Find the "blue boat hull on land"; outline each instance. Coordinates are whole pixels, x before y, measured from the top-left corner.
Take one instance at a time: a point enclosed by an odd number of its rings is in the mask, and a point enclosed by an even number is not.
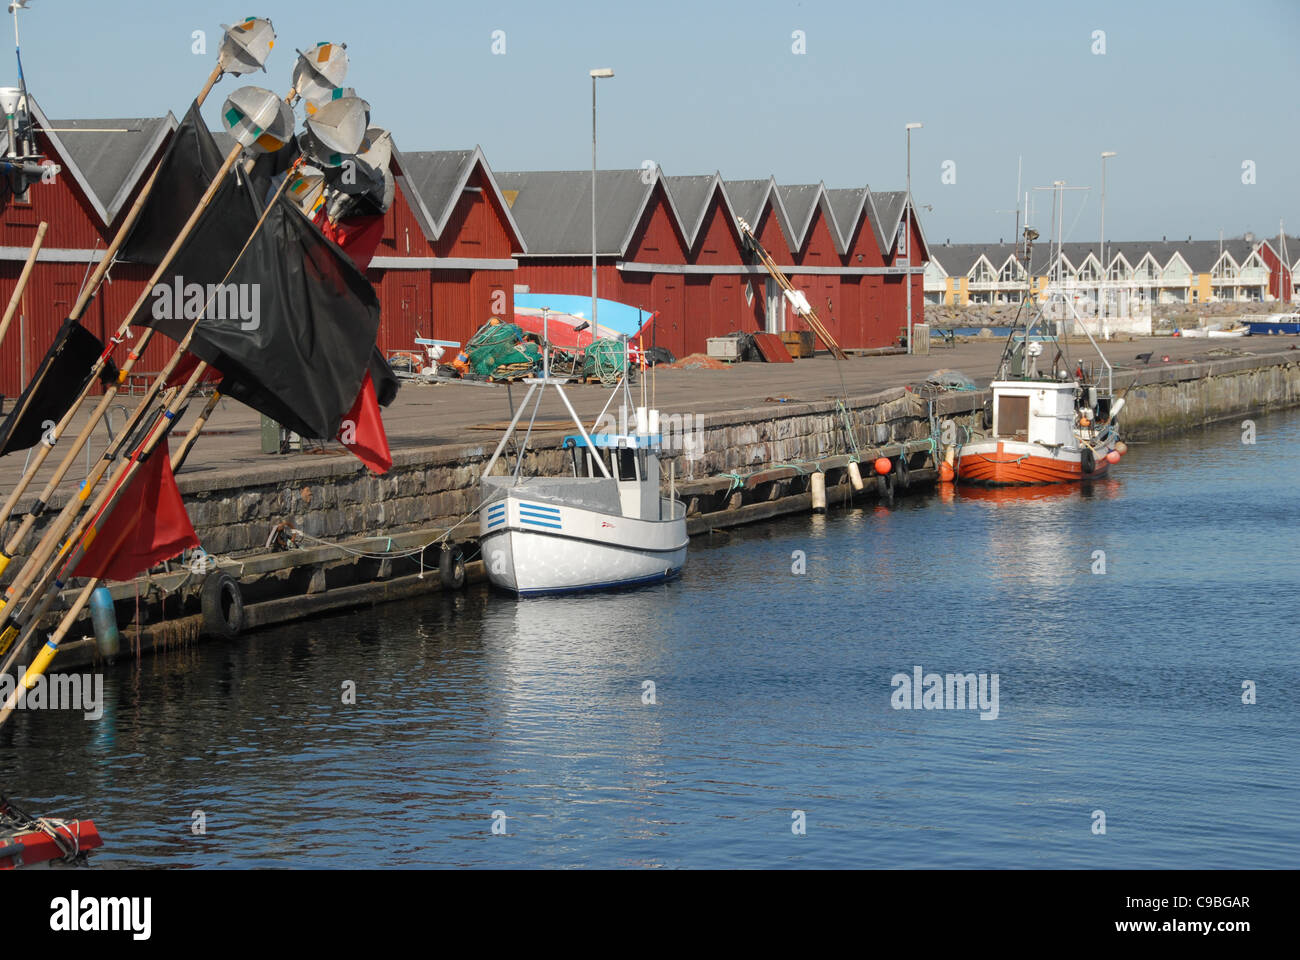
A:
[[[1252,321],[1246,322],[1251,335],[1291,334],[1290,335],[1300,334],[1300,317],[1290,316],[1286,320],[1272,321]]]

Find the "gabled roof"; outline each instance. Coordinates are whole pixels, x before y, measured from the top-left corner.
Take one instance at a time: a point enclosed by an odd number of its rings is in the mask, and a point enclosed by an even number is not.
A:
[[[502,193],[500,178],[492,172],[480,147],[476,146],[473,150],[400,152],[394,144],[393,157],[399,174],[397,178],[427,238],[435,242],[440,238],[448,223],[475,170],[481,167],[490,186],[522,252],[528,252],[528,236],[522,231],[513,209]]]
[[[664,176],[663,181],[689,250],[693,246],[701,227],[710,202],[716,190],[722,183],[720,175],[716,173],[708,176]]]
[[[533,171],[497,173],[496,178],[500,188],[516,192],[511,211],[533,256],[591,255],[591,171]],[[597,171],[597,246],[599,255],[624,255],[661,176],[657,167],[648,181],[642,178],[646,171],[639,169]]]
[[[724,181],[724,187],[731,202],[734,213],[745,220],[756,232],[764,212],[770,205],[774,212],[778,226],[788,249],[795,252],[802,244],[802,236],[796,236],[791,225],[791,220],[774,177],[763,180]]]
[[[104,225],[112,223],[166,139],[179,124],[170,111],[165,117],[50,121],[36,100],[29,96],[30,111],[37,126],[47,138],[59,164],[79,187]],[[0,130],[0,150],[8,146],[7,131]]]
[[[841,254],[847,251],[852,240],[852,234],[868,202],[869,190],[864,188],[842,188],[825,190],[826,203],[831,212],[831,217],[839,234],[837,238]]]
[[[870,208],[872,212],[872,222],[876,232],[877,240],[882,255],[888,256],[893,249],[899,224],[902,220],[907,196],[906,191],[871,192],[868,186]],[[927,250],[929,244],[924,244]],[[919,218],[917,224],[919,230]]]
[[[965,275],[972,278],[982,263],[984,264],[995,279],[999,276],[999,270],[983,251],[974,261]]]
[[[789,216],[789,232],[796,242],[791,248],[794,251],[802,248],[808,238],[807,236],[817,205],[823,200],[825,189],[823,183],[783,186],[778,186],[778,193]],[[832,235],[837,231],[832,222],[831,227]]]
[[[770,193],[775,190],[775,182],[772,177],[765,180],[736,180],[724,181],[724,186],[735,214],[744,219],[753,227],[757,229],[757,221],[765,206]]]
[[[1228,277],[1235,277],[1240,266],[1229,250],[1225,249],[1220,256],[1216,259],[1209,272],[1213,274],[1214,271],[1220,269],[1221,264],[1227,268],[1226,273]]]

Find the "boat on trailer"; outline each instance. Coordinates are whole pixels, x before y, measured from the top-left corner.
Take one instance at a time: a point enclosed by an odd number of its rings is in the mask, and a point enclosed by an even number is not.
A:
[[[526,380],[529,390],[480,478],[479,539],[488,581],[521,597],[627,587],[670,579],[680,572],[685,562],[688,542],[685,505],[675,498],[675,475],[670,472],[668,497],[661,494],[661,445],[657,411],[637,406],[634,429],[591,434],[581,422],[564,392],[562,379],[544,377]],[[571,472],[565,476],[522,476],[522,461],[543,395],[548,389],[558,392],[578,431],[563,440]],[[532,416],[512,474],[492,475],[494,467],[531,403]],[[630,401],[625,374],[620,384],[624,400]],[[626,426],[628,406],[626,401],[619,421]]]
[[[991,404],[985,411],[985,426],[991,432],[962,444],[956,458],[956,478],[962,482],[987,485],[1049,484],[1093,480],[1103,477],[1126,449],[1118,436],[1117,417],[1125,402],[1113,396],[1113,369],[1084,324],[1080,324],[1099,357],[1099,363],[1077,363],[1072,373],[1067,351],[1059,336],[1059,321],[1047,321],[1041,308],[1022,331],[1011,330],[993,383]],[[1055,301],[1077,318],[1071,299],[1062,295]],[[1040,363],[1047,347],[1055,350],[1050,362]],[[1037,234],[1026,229],[1027,246]]]

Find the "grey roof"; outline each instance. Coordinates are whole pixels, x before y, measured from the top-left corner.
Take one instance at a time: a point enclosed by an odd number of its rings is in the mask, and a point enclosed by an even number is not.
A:
[[[716,175],[703,176],[664,176],[663,179],[679,218],[681,228],[689,245],[693,243],[714,191],[714,186],[717,180]]]
[[[495,176],[501,189],[518,191],[511,210],[532,255],[551,256],[591,255],[591,171],[544,171],[540,172],[500,172]],[[656,181],[644,182],[642,169],[599,171],[597,175],[597,246],[599,254],[618,255],[624,253]]]
[[[871,207],[876,212],[872,223],[881,252],[886,255],[892,250],[897,230],[897,225],[901,221],[907,194],[906,191],[886,191],[884,192],[870,192]]]
[[[49,140],[59,161],[85,194],[104,224],[112,223],[167,137],[179,124],[170,112],[163,118],[149,118],[48,120],[34,98],[29,98],[33,119]],[[7,133],[0,130],[0,150],[7,146]]]
[[[448,205],[459,196],[458,186],[466,174],[465,168],[473,156],[474,150],[404,152],[400,154],[400,169],[405,183],[417,193],[434,220],[440,220]]]
[[[801,246],[806,240],[807,228],[812,219],[814,209],[822,190],[821,184],[803,184],[801,185],[779,186],[778,191],[790,219],[789,231],[797,245]]]
[[[757,228],[757,220],[762,211],[762,207],[772,184],[771,178],[762,180],[740,180],[724,181],[724,187],[732,204],[734,213],[748,222],[752,227]]]
[[[111,219],[134,186],[139,172],[136,168],[147,164],[164,138],[176,124],[170,116],[161,118],[87,119],[55,120],[51,121],[69,156],[81,170],[95,193],[105,205]]]
[[[1106,241],[1108,259],[1122,254],[1131,266],[1137,267],[1149,252],[1163,269],[1178,254],[1194,273],[1210,273],[1222,252],[1230,254],[1239,265],[1249,258],[1262,238],[1248,241],[1242,236],[1217,240]],[[931,258],[940,262],[950,276],[966,276],[982,253],[998,269],[1013,252],[1019,257],[1017,245],[1008,243],[946,243],[930,249]],[[1067,242],[1062,245],[1062,254],[1076,268],[1082,265],[1089,255],[1098,255],[1098,244],[1094,242]],[[1057,247],[1040,237],[1033,247],[1033,273],[1043,275]]]
[[[852,239],[852,234],[869,194],[868,188],[855,188],[827,189],[826,196],[831,212],[841,236],[841,247],[846,251]]]

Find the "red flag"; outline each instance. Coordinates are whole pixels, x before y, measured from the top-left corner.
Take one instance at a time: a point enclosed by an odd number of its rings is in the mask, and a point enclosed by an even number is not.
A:
[[[368,215],[345,218],[336,222],[331,222],[322,209],[315,221],[326,237],[339,246],[353,261],[360,270],[366,271],[383,236],[384,215]]]
[[[384,474],[392,467],[392,459],[371,375],[368,370],[364,377],[361,389],[352,407],[344,417],[338,435],[340,442],[364,463],[368,469],[377,474]]]
[[[82,543],[82,554],[69,575],[123,581],[130,580],[157,564],[199,544],[173,476],[167,444],[165,440],[135,470],[123,490],[115,492],[104,508],[111,510],[105,519],[103,509]]]
[[[170,388],[185,385],[200,362],[200,358],[187,350],[173,370],[165,385]],[[209,364],[199,379],[198,384],[213,382],[219,380],[223,374]]]

